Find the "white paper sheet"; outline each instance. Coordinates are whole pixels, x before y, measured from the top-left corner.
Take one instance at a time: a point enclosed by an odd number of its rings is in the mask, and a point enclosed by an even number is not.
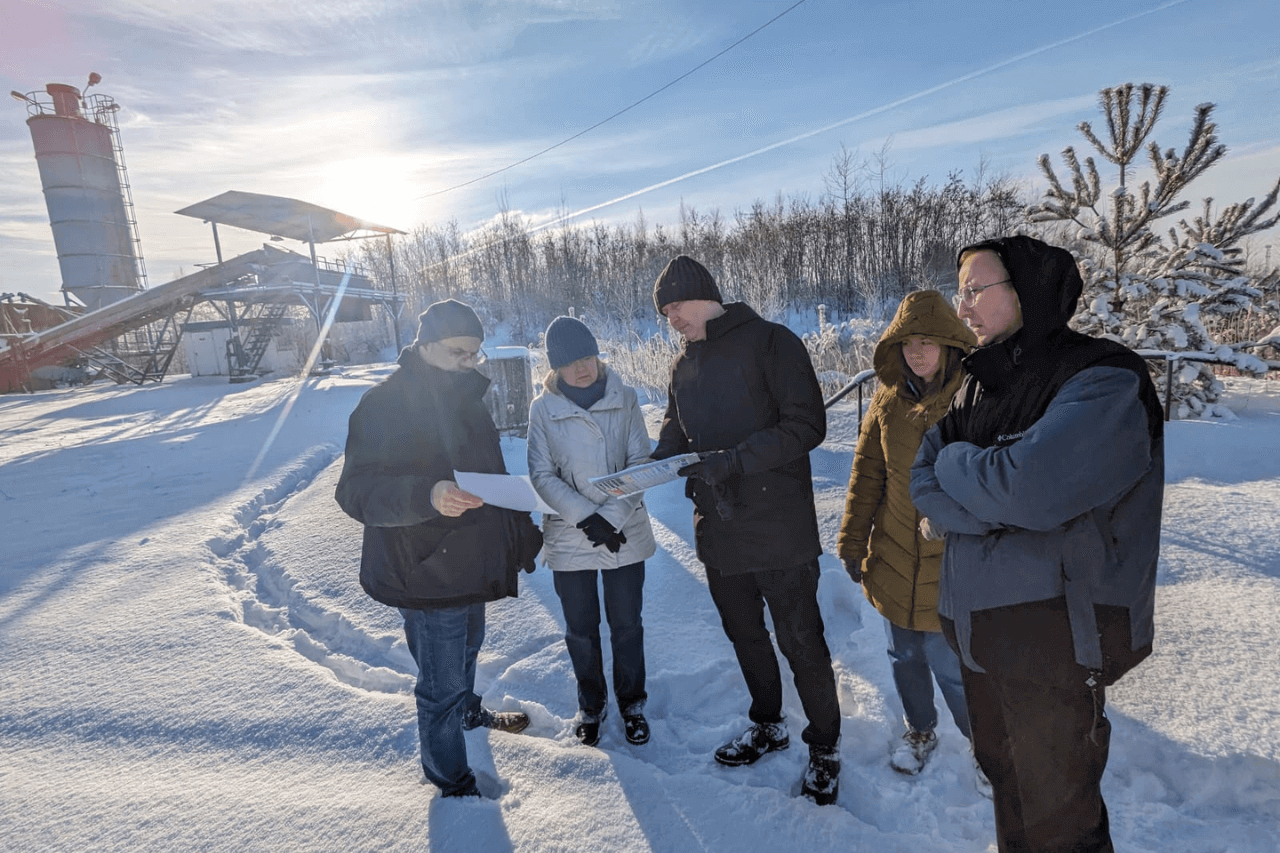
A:
[[[544,502],[533,487],[528,476],[464,472],[454,470],[454,478],[460,488],[479,497],[488,504],[515,510],[531,512],[535,511],[547,514],[554,514],[555,510]]]

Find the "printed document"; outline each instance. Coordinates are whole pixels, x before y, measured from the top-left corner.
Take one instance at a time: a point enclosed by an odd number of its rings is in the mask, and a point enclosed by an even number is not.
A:
[[[617,497],[627,496],[677,479],[679,469],[699,461],[699,455],[695,453],[686,453],[663,460],[640,464],[606,476],[590,478],[589,482],[608,494]]]

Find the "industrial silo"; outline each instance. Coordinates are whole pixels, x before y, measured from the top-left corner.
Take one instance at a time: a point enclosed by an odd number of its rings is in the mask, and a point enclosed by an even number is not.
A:
[[[96,94],[82,99],[80,90],[67,84],[48,84],[44,92],[11,93],[27,103],[30,128],[65,291],[73,295],[91,311],[143,290],[146,284],[131,196],[115,116],[119,106],[108,96]],[[91,86],[100,78],[90,77]]]

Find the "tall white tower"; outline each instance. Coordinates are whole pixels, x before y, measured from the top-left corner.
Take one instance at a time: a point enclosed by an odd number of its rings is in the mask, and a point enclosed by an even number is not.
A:
[[[43,92],[10,93],[28,105],[28,120],[62,276],[62,288],[92,311],[146,288],[146,274],[116,117],[119,107],[110,97],[99,94],[82,97],[81,90],[66,84],[48,84]],[[90,75],[90,86],[98,82],[101,77]]]

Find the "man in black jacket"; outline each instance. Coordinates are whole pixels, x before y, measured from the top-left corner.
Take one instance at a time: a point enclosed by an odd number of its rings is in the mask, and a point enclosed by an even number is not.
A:
[[[415,692],[422,764],[426,777],[447,796],[481,796],[467,758],[463,730],[482,726],[517,733],[529,724],[525,713],[486,710],[474,690],[477,656],[484,637],[486,602],[517,595],[518,568],[532,571],[542,536],[528,514],[494,507],[457,487],[452,472],[506,473],[498,432],[482,398],[490,381],[474,369],[482,358],[483,327],[472,308],[452,299],[432,304],[421,316],[417,339],[399,355],[399,370],[366,393],[351,416],[344,465],[334,497],[346,513],[365,525],[360,574],[361,586],[374,600],[401,609],[408,646],[419,668]]]
[[[801,791],[820,805],[834,802],[838,794],[840,717],[833,670],[817,599],[820,546],[808,453],[825,438],[826,422],[822,396],[808,353],[798,337],[781,325],[765,321],[743,302],[725,305],[710,273],[697,260],[681,255],[669,262],[654,284],[655,307],[685,339],[685,347],[673,363],[667,408],[654,459],[698,451],[702,460],[679,471],[687,477],[686,494],[694,501],[696,552],[705,566],[709,588],[751,695],[750,728],[715,752],[716,761],[731,766],[751,764],[768,752],[788,747],[789,737],[782,713],[782,682],[776,654],[763,618],[766,602],[773,620],[778,645],[788,662],[809,723],[801,735],[811,752]]]

